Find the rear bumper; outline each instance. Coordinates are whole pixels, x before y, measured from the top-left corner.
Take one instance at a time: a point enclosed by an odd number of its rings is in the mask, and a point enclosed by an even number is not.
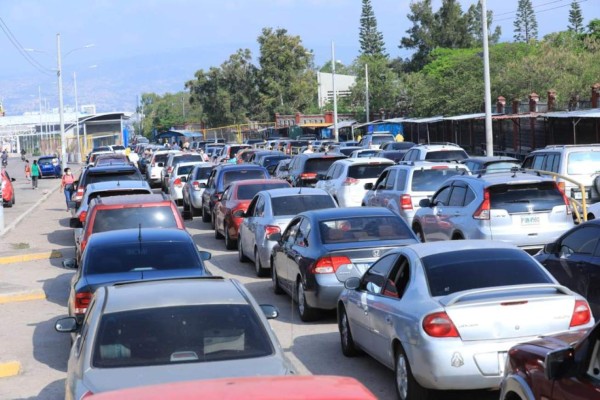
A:
[[[305,291],[306,301],[309,306],[315,308],[328,310],[332,310],[336,308],[338,298],[344,288],[343,284],[336,278],[335,274],[319,274],[308,277],[305,287]]]

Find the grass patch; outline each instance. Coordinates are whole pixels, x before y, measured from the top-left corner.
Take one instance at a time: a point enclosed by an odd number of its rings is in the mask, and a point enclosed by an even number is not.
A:
[[[19,242],[21,243],[11,243],[11,247],[16,250],[29,249],[30,247],[31,246],[27,243]]]

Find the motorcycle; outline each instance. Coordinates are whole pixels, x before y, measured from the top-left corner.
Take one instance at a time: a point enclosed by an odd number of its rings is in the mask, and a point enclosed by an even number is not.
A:
[[[2,161],[2,165],[3,167],[7,167],[8,163],[8,159],[3,159]]]

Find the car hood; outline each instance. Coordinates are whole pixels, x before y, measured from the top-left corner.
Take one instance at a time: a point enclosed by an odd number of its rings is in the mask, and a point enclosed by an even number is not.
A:
[[[85,281],[87,285],[92,292],[95,291],[98,287],[105,286],[120,282],[158,279],[165,278],[188,277],[195,277],[208,275],[204,270],[200,268],[194,269],[157,270],[134,271],[102,274],[87,275]]]
[[[526,342],[520,345],[527,345],[530,352],[534,352],[543,357],[550,351],[561,349],[567,347],[575,346],[587,333],[589,329],[581,329],[583,330],[570,331],[546,336],[542,336],[538,339]]]
[[[290,369],[288,363],[277,355],[268,357],[221,361],[189,363],[178,363],[156,366],[117,368],[91,368],[84,372],[84,384],[92,393],[96,393],[133,387],[183,381],[188,381],[204,379],[231,378],[253,376],[280,376],[289,374]]]

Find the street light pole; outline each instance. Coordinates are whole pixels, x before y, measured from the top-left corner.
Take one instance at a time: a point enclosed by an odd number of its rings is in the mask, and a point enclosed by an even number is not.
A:
[[[487,12],[486,0],[480,0],[482,9],[481,11],[483,46],[484,75],[485,105],[485,118],[486,156],[493,156],[494,147],[493,144],[493,138],[491,110],[491,89],[490,76],[488,38]]]
[[[63,92],[62,79],[62,67],[61,52],[60,39],[60,35],[58,32],[57,37],[57,74],[58,80],[59,102],[59,117],[61,140],[61,149],[62,169],[64,170],[68,165],[67,159],[66,144],[66,138],[64,126]]]
[[[75,103],[75,107],[76,129],[76,135],[77,151],[77,162],[81,162],[81,149],[79,141],[79,130],[78,109],[78,94],[77,89],[76,72],[74,72],[73,75],[74,85]]]
[[[333,107],[334,129],[334,139],[337,143],[339,141],[339,137],[337,115],[337,96],[335,82],[335,62],[336,64],[335,57],[334,44],[333,40],[331,44],[332,60],[332,78],[333,100]]]
[[[368,65],[369,64],[365,63],[365,87],[366,95],[365,99],[366,117],[366,122],[368,123],[370,122],[369,111],[370,106],[369,103],[369,82],[368,69]]]

